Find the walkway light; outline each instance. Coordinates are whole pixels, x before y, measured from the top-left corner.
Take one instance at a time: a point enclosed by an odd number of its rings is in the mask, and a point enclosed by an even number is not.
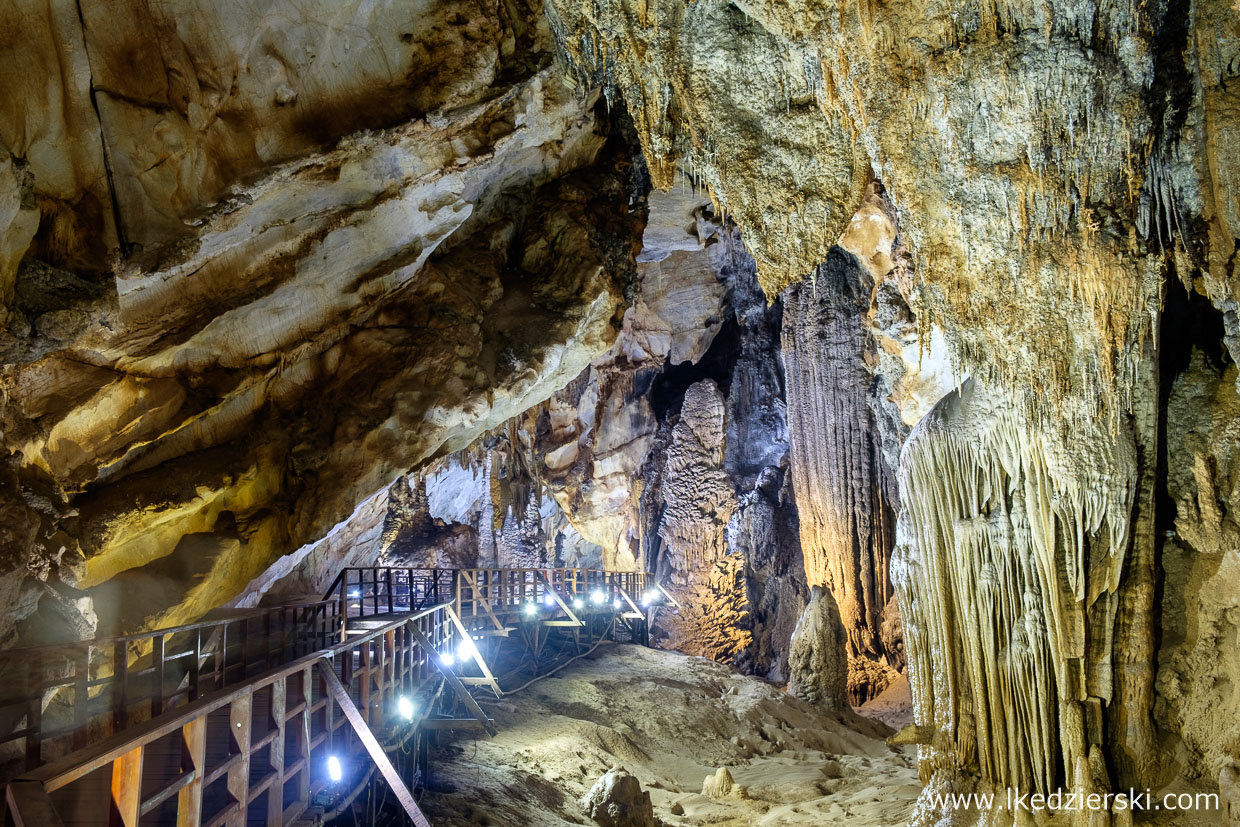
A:
[[[532,602],[527,602],[524,607],[524,614],[528,617],[532,617],[536,615],[538,610],[537,604]]]
[[[463,662],[474,657],[477,653],[476,647],[472,641],[468,639],[464,639],[458,647],[456,654],[457,659]]]
[[[413,719],[414,711],[414,705],[411,699],[407,696],[401,696],[398,700],[398,712],[405,720],[410,721]]]
[[[573,607],[579,610],[584,608],[584,602],[579,598],[575,598],[572,603]]]
[[[622,601],[617,597],[613,602],[613,607],[618,610],[623,606]]]
[[[360,589],[351,589],[348,594],[349,598],[359,598],[361,595]]]
[[[601,590],[595,590],[591,596],[591,602],[597,605],[601,604],[605,601],[606,597],[605,593]]]
[[[456,660],[452,652],[445,652],[440,655],[440,662],[446,667],[450,667],[454,666]]]
[[[554,592],[550,592],[545,593],[543,600],[544,604],[549,607],[554,605],[556,601],[556,597]]]
[[[644,593],[642,604],[648,606],[658,602],[659,596],[658,591],[651,589]]]
[[[332,755],[327,758],[327,770],[329,778],[332,783],[339,783],[343,777],[343,768],[341,762],[337,756]]]

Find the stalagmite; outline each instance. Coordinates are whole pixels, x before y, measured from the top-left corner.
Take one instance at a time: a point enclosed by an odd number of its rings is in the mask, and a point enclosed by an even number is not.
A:
[[[840,712],[850,709],[847,694],[848,663],[846,629],[832,592],[822,586],[814,586],[809,602],[794,631],[789,646],[790,683],[789,693],[829,711]]]

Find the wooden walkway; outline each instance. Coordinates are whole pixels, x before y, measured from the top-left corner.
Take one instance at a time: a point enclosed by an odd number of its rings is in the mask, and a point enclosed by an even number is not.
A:
[[[557,635],[580,647],[621,626],[632,640],[646,641],[650,606],[675,601],[645,573],[563,569],[470,569],[352,568],[343,570],[321,600],[242,613],[190,625],[125,637],[0,653],[0,672],[10,697],[0,701],[0,724],[10,733],[0,739],[0,748],[22,757],[6,788],[6,810],[11,823],[33,827],[68,825],[227,827],[326,823],[349,806],[378,773],[412,824],[427,825],[411,794],[430,759],[434,733],[448,728],[494,732],[494,725],[468,691],[472,685],[503,695],[489,664],[509,647],[539,658],[548,639]]]

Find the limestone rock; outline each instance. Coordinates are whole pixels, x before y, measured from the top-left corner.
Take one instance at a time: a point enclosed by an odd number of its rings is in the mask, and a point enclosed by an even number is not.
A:
[[[1240,450],[1240,395],[1236,390],[1237,369],[1233,363],[1222,369],[1202,351],[1193,349],[1187,369],[1175,380],[1168,405],[1167,445],[1168,469],[1167,491],[1177,505],[1174,536],[1164,540],[1162,559],[1165,587],[1163,599],[1164,641],[1158,669],[1158,720],[1170,731],[1179,733],[1191,758],[1187,771],[1193,776],[1209,780],[1240,755],[1240,654],[1234,644],[1240,634],[1240,491],[1237,485],[1237,457]]]
[[[652,804],[649,793],[642,790],[638,779],[621,767],[614,767],[598,779],[580,803],[590,817],[602,827],[657,827],[658,823],[654,817]]]
[[[790,692],[797,697],[831,712],[843,712],[850,709],[847,694],[848,664],[845,629],[839,610],[831,591],[821,586],[814,586],[809,602],[792,636],[789,648]]]
[[[511,76],[486,100],[442,118],[408,122],[272,168],[193,228],[193,244],[162,246],[158,258],[131,256],[102,290],[39,294],[17,283],[17,312],[38,319],[29,335],[2,341],[8,403],[0,414],[6,447],[20,452],[21,477],[47,476],[77,514],[62,526],[81,546],[87,566],[79,585],[114,603],[116,575],[154,565],[147,575],[168,586],[136,616],[104,611],[115,623],[169,625],[194,619],[212,606],[255,598],[243,589],[289,552],[320,540],[395,478],[440,452],[449,452],[548,397],[613,342],[643,218],[620,128],[600,119],[591,98],[572,96],[548,72]],[[190,566],[159,569],[159,560],[176,554]],[[54,267],[21,271],[43,279]]]

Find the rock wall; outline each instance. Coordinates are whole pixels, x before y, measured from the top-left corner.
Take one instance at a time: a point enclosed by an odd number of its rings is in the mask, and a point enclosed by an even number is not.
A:
[[[1182,741],[1173,757],[1180,770],[1205,783],[1220,781],[1240,756],[1240,644],[1240,530],[1235,521],[1238,491],[1235,466],[1240,435],[1240,397],[1236,391],[1236,363],[1194,348],[1188,368],[1175,381],[1170,394],[1167,426],[1168,494],[1175,506],[1174,528],[1168,529],[1161,560],[1164,574],[1161,615],[1164,620],[1158,677],[1158,719],[1167,731],[1180,733]]]
[[[5,549],[9,590],[24,606],[0,627],[6,643],[65,615],[52,637],[76,637],[95,628],[91,598],[103,632],[185,622],[222,603],[256,599],[246,585],[276,563],[286,572],[328,533],[351,534],[347,518],[409,469],[466,444],[558,390],[612,344],[632,288],[646,190],[621,109],[610,112],[585,90],[570,91],[550,69],[548,33],[531,10],[377,4],[257,10],[83,3],[82,17],[34,2],[0,13],[23,15],[0,75],[14,81],[0,140],[18,160],[4,165],[3,261],[25,258],[17,272],[0,278],[7,325],[0,346],[5,477],[16,528]],[[57,63],[64,69],[33,83],[30,67]],[[32,209],[41,216],[28,249],[10,246],[29,234]],[[142,599],[116,600],[120,590],[139,583]]]

